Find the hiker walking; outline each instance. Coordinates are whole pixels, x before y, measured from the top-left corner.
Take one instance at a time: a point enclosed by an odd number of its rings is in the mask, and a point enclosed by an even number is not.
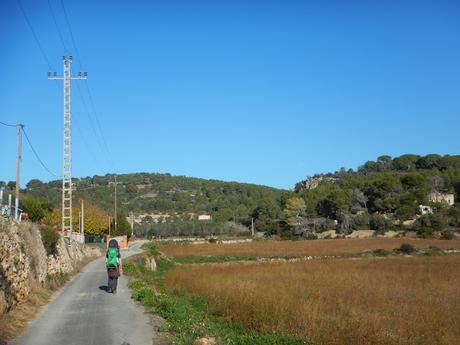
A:
[[[107,291],[110,293],[116,293],[117,287],[118,278],[122,269],[122,265],[120,252],[118,242],[114,239],[110,239],[108,249],[106,253],[106,260],[107,258],[106,264],[108,276],[108,287]]]

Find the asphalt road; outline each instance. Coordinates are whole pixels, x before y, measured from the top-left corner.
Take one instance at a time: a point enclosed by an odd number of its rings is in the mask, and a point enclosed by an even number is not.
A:
[[[49,305],[45,307],[27,329],[25,333],[10,343],[14,345],[129,345],[151,345],[153,341],[154,331],[150,316],[130,298],[131,294],[127,286],[127,279],[123,276],[119,277],[117,294],[106,293],[107,275],[105,267],[105,258],[99,258],[86,266],[74,280],[58,293]],[[133,246],[130,250],[122,251],[122,258],[140,252],[139,244]]]

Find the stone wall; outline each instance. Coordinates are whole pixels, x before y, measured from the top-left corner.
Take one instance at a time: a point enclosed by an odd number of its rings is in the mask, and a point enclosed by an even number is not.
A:
[[[37,225],[29,222],[17,223],[0,217],[0,315],[6,312],[19,303],[25,300],[33,288],[44,284],[49,275],[72,272],[84,258],[100,255],[101,251],[97,249],[88,247],[73,241],[69,241],[61,237],[57,245],[57,254],[48,256],[42,242],[40,230]]]

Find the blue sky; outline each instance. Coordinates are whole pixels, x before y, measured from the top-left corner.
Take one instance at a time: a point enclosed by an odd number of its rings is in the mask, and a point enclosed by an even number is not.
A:
[[[405,153],[459,154],[460,96],[460,2],[386,1],[93,1],[63,0],[78,51],[73,46],[60,0],[49,0],[68,51],[63,47],[47,0],[21,0],[22,6],[53,69],[62,75],[62,55],[69,53],[74,56],[73,71],[87,70],[89,83],[80,82],[81,97],[75,82],[72,87],[74,175],[79,177],[110,172],[168,172],[174,174],[255,183],[287,188],[309,175],[336,170],[341,167],[354,168],[382,154],[396,156]],[[60,174],[62,143],[62,83],[47,80],[48,66],[16,1],[0,0],[0,121],[11,123],[22,122],[39,155],[51,170]],[[1,143],[0,180],[13,180],[15,176],[16,133],[14,128],[0,126]],[[22,185],[32,178],[53,179],[38,163],[28,146],[23,144]],[[92,103],[86,90],[91,89]]]

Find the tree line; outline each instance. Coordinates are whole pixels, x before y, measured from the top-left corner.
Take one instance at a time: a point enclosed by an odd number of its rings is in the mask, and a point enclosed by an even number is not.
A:
[[[368,161],[356,170],[342,168],[336,172],[316,175],[297,183],[292,191],[288,191],[259,185],[150,173],[140,173],[117,175],[119,207],[118,225],[123,224],[127,227],[126,216],[130,211],[139,214],[165,214],[159,221],[147,215],[138,227],[142,234],[168,234],[217,233],[217,227],[235,232],[235,227],[223,225],[229,223],[249,228],[254,225],[256,231],[288,237],[300,234],[312,238],[319,232],[334,229],[343,233],[348,233],[356,229],[370,229],[382,232],[392,229],[408,229],[407,223],[423,236],[429,236],[435,231],[442,231],[460,226],[460,156],[430,154],[425,156],[408,154],[397,157],[381,156],[374,161]],[[113,207],[115,174],[75,179],[76,189],[74,193],[75,200],[84,199],[87,206],[88,225],[84,223],[88,233],[97,234],[108,231],[108,215],[112,214]],[[61,181],[44,182],[35,179],[30,181],[21,192],[24,196],[22,203],[26,210],[38,209],[36,219],[58,227]],[[453,193],[457,202],[451,207],[444,203],[431,203],[427,197],[430,192]],[[201,229],[196,220],[198,214],[211,214],[212,222],[207,223],[206,230]],[[421,215],[419,205],[431,206],[432,213]],[[14,182],[0,182],[9,191],[14,191]],[[78,206],[74,218],[78,221]]]
[[[460,206],[458,202],[460,195],[460,156],[443,156],[432,154],[425,156],[408,154],[397,157],[381,156],[375,161],[369,161],[355,171],[342,169],[334,173],[317,175],[296,184],[295,191],[288,200],[284,208],[285,219],[290,228],[309,236],[321,231],[333,229],[346,234],[355,229],[370,229],[382,232],[389,230],[413,229],[423,236],[430,236],[436,231],[442,231],[460,226]],[[429,193],[453,194],[457,201],[451,208],[446,202],[431,202],[428,197]],[[432,212],[421,215],[420,205],[427,205]]]

